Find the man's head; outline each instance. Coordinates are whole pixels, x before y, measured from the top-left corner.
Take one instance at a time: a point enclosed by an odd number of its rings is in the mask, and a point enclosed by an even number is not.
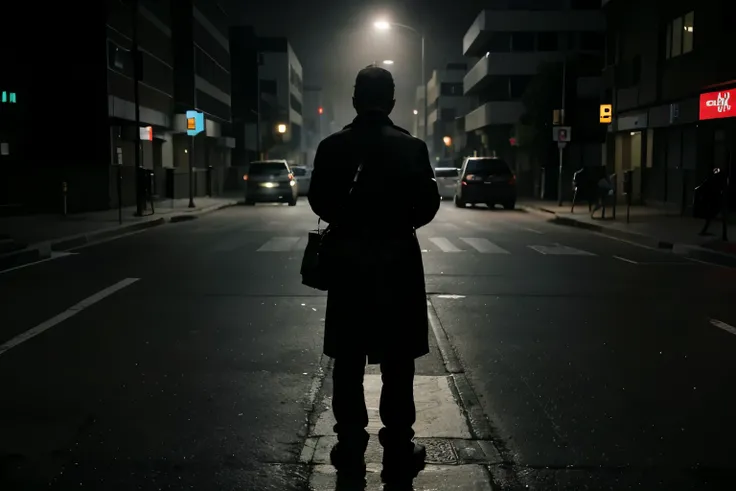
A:
[[[353,105],[358,114],[374,111],[390,114],[394,107],[395,102],[394,97],[394,83],[393,78],[390,72],[374,65],[370,65],[359,72],[357,76],[354,88]]]

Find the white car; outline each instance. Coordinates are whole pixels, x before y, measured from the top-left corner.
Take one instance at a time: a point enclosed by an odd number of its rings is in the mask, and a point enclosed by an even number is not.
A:
[[[452,167],[439,167],[435,169],[435,176],[438,186],[440,196],[444,199],[450,199],[454,197],[459,177],[459,169]]]
[[[295,177],[297,182],[297,186],[298,194],[303,196],[308,194],[311,182],[312,169],[302,166],[292,166],[291,169]]]

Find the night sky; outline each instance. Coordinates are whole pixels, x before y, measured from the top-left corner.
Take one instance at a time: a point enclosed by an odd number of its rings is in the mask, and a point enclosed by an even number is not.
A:
[[[417,36],[403,28],[381,33],[373,28],[373,22],[380,18],[408,25],[425,32],[427,46],[427,70],[428,78],[432,69],[444,67],[447,62],[462,61],[462,37],[487,2],[483,0],[392,0],[380,2],[371,0],[273,0],[269,1],[237,0],[219,0],[236,24],[255,26],[258,35],[271,36],[286,35],[303,66],[305,84],[322,86],[335,107],[337,124],[346,125],[354,116],[351,100],[353,82],[358,70],[373,62],[391,58],[396,63],[388,68],[394,75],[397,87],[396,94],[397,104],[391,119],[410,130],[413,122],[414,88],[421,83],[421,44]]]

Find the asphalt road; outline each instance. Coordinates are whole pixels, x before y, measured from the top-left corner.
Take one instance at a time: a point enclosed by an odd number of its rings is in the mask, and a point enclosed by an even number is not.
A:
[[[297,207],[275,206],[237,207],[76,250],[76,254],[0,274],[0,345],[0,387],[0,489],[137,489],[302,490],[308,470],[297,464],[317,384],[322,376],[321,341],[325,296],[301,285],[298,273],[306,232],[317,223],[303,200]],[[735,308],[731,299],[735,271],[643,248],[584,231],[548,224],[540,217],[518,211],[460,209],[444,204],[436,220],[420,232],[429,296],[479,398],[508,464],[503,471],[491,468],[500,489],[728,489],[735,466],[736,362]],[[436,371],[435,356],[425,361],[427,371]]]

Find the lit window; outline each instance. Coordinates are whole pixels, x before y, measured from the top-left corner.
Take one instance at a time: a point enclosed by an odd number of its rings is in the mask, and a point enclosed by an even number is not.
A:
[[[693,49],[694,25],[694,12],[690,12],[684,16],[683,31],[683,44],[682,53],[690,53]]]

